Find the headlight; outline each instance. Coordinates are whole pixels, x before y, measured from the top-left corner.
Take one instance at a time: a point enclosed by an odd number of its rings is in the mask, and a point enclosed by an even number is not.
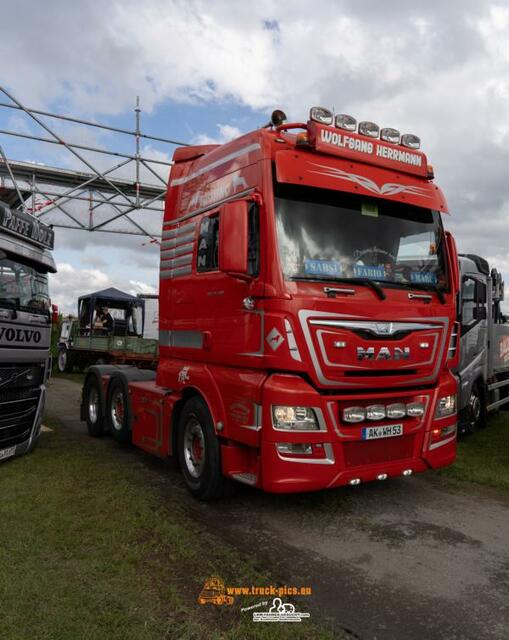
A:
[[[406,405],[407,415],[411,417],[420,417],[424,415],[425,409],[425,405],[421,402],[413,402]]]
[[[435,414],[435,418],[440,418],[452,415],[456,413],[456,395],[449,395],[443,397],[439,399],[436,410]]]
[[[312,408],[306,407],[280,406],[272,406],[273,424],[276,429],[302,431],[319,430],[319,424],[315,412]]]
[[[348,407],[343,410],[343,419],[345,422],[356,423],[364,421],[366,418],[366,411],[364,407],[356,406],[352,407]]]

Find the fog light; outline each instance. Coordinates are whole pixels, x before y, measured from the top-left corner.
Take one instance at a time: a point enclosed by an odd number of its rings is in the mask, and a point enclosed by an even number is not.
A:
[[[345,422],[356,423],[366,420],[366,410],[362,407],[348,407],[343,410],[343,419]]]
[[[355,486],[359,485],[361,483],[361,479],[359,478],[353,478],[355,479],[351,479],[349,482],[350,485]]]
[[[392,419],[397,418],[403,418],[406,414],[406,408],[405,404],[401,403],[395,403],[387,406],[386,409],[386,413],[387,417]]]
[[[316,106],[311,108],[309,118],[313,121],[326,125],[333,125],[333,113],[329,110],[325,108]]]
[[[357,122],[355,118],[346,114],[338,114],[335,119],[335,123],[336,127],[346,130],[351,131],[356,131]]]
[[[456,413],[456,395],[449,395],[440,398],[437,404],[435,415],[436,418],[446,417],[452,415]]]
[[[366,418],[369,420],[381,420],[385,418],[386,414],[385,405],[371,405],[366,408]]]
[[[277,443],[276,446],[278,452],[285,454],[310,455],[313,453],[311,444],[299,443]]]
[[[377,476],[377,480],[378,480],[382,481],[387,479],[388,475],[389,474],[383,473],[378,475]]]
[[[363,121],[359,123],[358,132],[362,135],[375,138],[379,136],[379,126],[373,122],[367,121]]]
[[[403,477],[404,476],[408,476],[412,475],[413,471],[411,469],[407,469],[402,472]]]
[[[423,403],[419,402],[414,402],[406,404],[406,411],[408,416],[413,417],[419,417],[423,416],[425,411],[425,407]]]

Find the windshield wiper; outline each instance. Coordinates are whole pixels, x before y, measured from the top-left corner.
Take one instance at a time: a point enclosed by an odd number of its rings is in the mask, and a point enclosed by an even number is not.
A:
[[[383,289],[377,282],[367,278],[334,278],[319,276],[291,276],[289,279],[293,281],[308,281],[331,282],[336,282],[350,284],[364,285],[372,289],[381,301],[386,299],[386,295]]]
[[[406,288],[410,289],[414,289],[433,292],[437,294],[438,297],[441,304],[445,304],[446,300],[442,289],[440,289],[437,285],[421,283],[402,282],[398,282],[397,285]]]

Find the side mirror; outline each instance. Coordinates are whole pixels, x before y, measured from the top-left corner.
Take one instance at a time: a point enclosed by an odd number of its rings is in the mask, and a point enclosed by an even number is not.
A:
[[[453,236],[449,231],[445,231],[445,241],[448,257],[447,257],[451,281],[451,286],[454,292],[457,293],[459,289],[460,276],[459,275],[459,268],[458,255],[455,241]]]
[[[475,286],[475,299],[478,304],[486,304],[487,300],[486,299],[486,286],[481,282],[477,280],[476,279]]]
[[[51,305],[52,309],[52,323],[56,323],[58,320],[59,313],[58,310],[58,306],[54,304]]]
[[[249,279],[248,270],[248,203],[245,199],[227,203],[223,207],[220,214],[219,243],[219,270],[230,275],[243,279]]]

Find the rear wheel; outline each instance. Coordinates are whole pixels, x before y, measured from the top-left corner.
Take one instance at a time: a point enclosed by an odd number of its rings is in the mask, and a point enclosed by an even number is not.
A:
[[[220,445],[213,428],[213,422],[207,405],[201,398],[195,397],[187,401],[182,411],[179,424],[178,443],[178,449],[179,461],[185,482],[190,492],[196,497],[204,501],[216,499],[226,494],[230,486],[230,482],[222,475],[220,456]]]
[[[89,376],[85,382],[84,399],[85,413],[88,433],[93,437],[99,437],[104,435],[104,421],[103,414],[102,399],[99,380],[94,376]]]
[[[121,443],[127,443],[131,441],[130,418],[130,411],[129,398],[124,384],[120,378],[116,377],[111,380],[108,391],[107,408],[107,419],[110,432],[114,439]]]

